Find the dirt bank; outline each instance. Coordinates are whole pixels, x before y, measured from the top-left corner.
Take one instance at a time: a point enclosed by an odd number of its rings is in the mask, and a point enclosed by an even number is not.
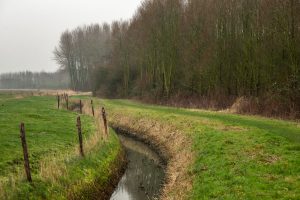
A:
[[[109,177],[107,181],[103,183],[103,181],[101,180],[96,180],[84,186],[84,188],[80,188],[80,190],[75,193],[69,193],[68,199],[73,200],[89,199],[92,200],[105,200],[110,199],[110,198],[114,191],[120,179],[124,173],[126,169],[126,156],[123,150],[122,150],[115,161],[110,167],[108,173],[109,173]]]
[[[162,188],[161,199],[171,200],[176,199],[188,199],[187,195],[192,188],[192,176],[189,172],[190,167],[194,161],[195,156],[193,155],[192,148],[192,143],[191,139],[187,137],[187,135],[180,132],[170,123],[163,123],[147,118],[139,118],[107,108],[108,121],[110,126],[118,130],[142,141],[154,149],[163,159],[166,165],[166,181]],[[91,114],[91,105],[89,100],[83,100],[83,113]],[[99,108],[95,108],[95,115],[97,118],[96,120],[100,122],[99,126],[103,131],[102,120],[100,117]]]
[[[67,199],[75,199],[73,200],[81,199],[89,199],[106,200],[110,198],[118,184],[125,171],[127,166],[127,162],[125,152],[122,147],[116,160],[112,163],[108,170],[109,176],[108,180],[103,184],[101,180],[99,181],[96,180],[90,184],[87,185],[75,194],[70,194]],[[107,136],[105,135],[103,125],[101,120],[100,115],[99,109],[95,109],[95,121],[98,130],[102,136],[102,140],[107,140]],[[84,114],[92,116],[90,101],[84,100],[82,101],[83,107],[82,112]],[[69,103],[71,103],[69,107],[70,111],[78,112],[80,110],[79,107],[80,106],[76,100],[72,99]],[[67,109],[66,108],[65,102],[61,102],[63,103],[63,108]]]
[[[131,136],[143,141],[153,148],[164,159],[166,166],[166,181],[162,188],[161,199],[187,199],[186,193],[188,194],[192,187],[191,176],[188,172],[189,166],[193,163],[192,142],[184,134],[180,134],[175,128],[170,125],[162,124],[158,122],[147,119],[140,119],[132,118],[129,116],[125,116],[120,113],[110,113],[109,118],[111,126],[123,133],[130,134]]]

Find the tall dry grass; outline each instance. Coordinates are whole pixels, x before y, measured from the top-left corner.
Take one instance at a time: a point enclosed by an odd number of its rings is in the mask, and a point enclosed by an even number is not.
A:
[[[14,193],[17,189],[17,184],[24,180],[25,178],[25,172],[23,168],[23,166],[18,168],[17,168],[15,172],[11,173],[10,173],[4,177],[1,177],[0,180],[0,199],[8,199],[10,195]]]
[[[39,174],[42,179],[53,182],[54,183],[58,181],[61,176],[66,174],[67,170],[66,161],[70,160],[75,157],[80,157],[79,148],[77,144],[72,150],[63,154],[57,155],[51,155],[40,161],[40,169]],[[107,140],[107,136],[105,135],[104,130],[103,121],[101,116],[100,109],[95,109],[95,113],[94,122],[96,127],[96,131],[86,139],[85,138],[83,143],[84,149],[85,154],[88,154],[93,151],[96,146],[101,142],[105,142]],[[85,100],[81,102],[84,104],[82,110],[84,114],[92,116],[92,110],[90,102]],[[79,105],[78,101],[70,98],[69,105],[76,105],[72,108],[76,110]]]
[[[68,154],[58,155],[54,155],[54,154],[48,156],[42,160],[40,161],[40,165],[39,176],[40,176],[42,180],[51,182],[52,183],[56,183],[58,182],[60,177],[67,174],[67,167],[65,163],[66,160],[72,157],[73,156]]]
[[[5,199],[5,194],[4,185],[4,181],[0,179],[0,199]]]

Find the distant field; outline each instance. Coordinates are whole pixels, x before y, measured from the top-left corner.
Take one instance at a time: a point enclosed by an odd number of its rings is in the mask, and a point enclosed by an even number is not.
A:
[[[246,116],[198,110],[181,109],[143,104],[127,100],[102,100],[101,103],[107,107],[110,114],[110,120],[117,126],[125,127],[140,133],[145,133],[152,137],[171,150],[172,155],[175,159],[171,161],[176,170],[170,168],[171,178],[177,177],[172,184],[165,195],[171,199],[231,199],[292,199],[296,200],[300,199],[300,123],[251,116]],[[187,169],[183,169],[184,164],[178,155],[193,156],[182,160],[186,162],[191,162]]]
[[[112,172],[110,168],[118,156],[120,149],[119,141],[113,131],[108,140],[104,142],[92,117],[85,115],[81,115],[84,141],[84,148],[86,148],[86,158],[81,158],[78,153],[78,138],[76,124],[77,113],[64,110],[57,110],[55,97],[39,97],[35,96],[22,98],[22,96],[11,94],[0,93],[0,199],[64,199],[71,196],[80,195],[90,189],[96,189],[90,185],[105,184]],[[19,135],[19,126],[20,122],[25,122],[26,133],[33,179],[33,185],[27,183],[24,172],[23,163],[23,157],[21,143]]]

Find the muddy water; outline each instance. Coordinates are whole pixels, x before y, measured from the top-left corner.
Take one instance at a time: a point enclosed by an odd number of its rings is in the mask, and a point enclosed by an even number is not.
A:
[[[132,139],[123,135],[119,135],[121,141],[125,148],[127,156],[128,164],[127,168],[116,189],[109,200],[145,200],[157,198],[164,178],[164,172],[162,166],[160,157],[146,145],[141,142]]]

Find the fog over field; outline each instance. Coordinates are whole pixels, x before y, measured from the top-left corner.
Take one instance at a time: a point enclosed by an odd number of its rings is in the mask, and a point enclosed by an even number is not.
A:
[[[225,199],[235,200],[246,199],[300,199],[300,0],[0,0],[0,200],[38,199],[49,200],[55,199],[144,200],[192,200]]]
[[[45,70],[46,71],[53,71],[57,70],[58,66],[53,59],[53,51],[59,40],[61,33],[67,29],[73,29],[79,25],[95,23],[111,22],[115,20],[123,19],[126,20],[132,16],[137,8],[140,4],[142,0],[125,0],[127,1],[113,0],[108,1],[102,0],[67,0],[63,1],[59,0],[0,0],[0,25],[1,29],[0,34],[0,73],[9,72],[14,72],[26,70],[37,71]]]

